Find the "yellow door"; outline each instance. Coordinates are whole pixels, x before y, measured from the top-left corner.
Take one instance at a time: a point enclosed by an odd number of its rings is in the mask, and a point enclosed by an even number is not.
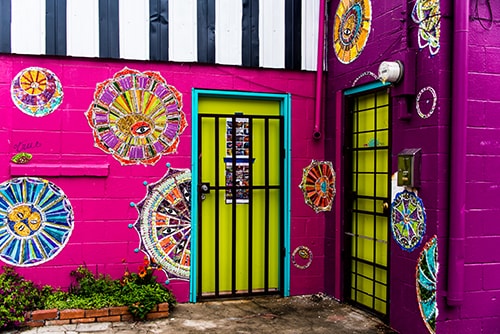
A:
[[[346,162],[346,183],[345,246],[345,274],[345,295],[347,300],[356,305],[378,315],[384,319],[388,319],[389,281],[389,229],[390,177],[391,173],[390,162],[391,155],[390,144],[390,116],[389,95],[387,89],[373,91],[347,97],[346,138],[347,149]]]
[[[198,262],[197,289],[198,299],[230,297],[248,295],[280,293],[283,264],[281,252],[283,241],[283,119],[280,113],[280,102],[272,100],[201,96],[198,101],[198,167],[199,191],[202,197],[198,209]]]

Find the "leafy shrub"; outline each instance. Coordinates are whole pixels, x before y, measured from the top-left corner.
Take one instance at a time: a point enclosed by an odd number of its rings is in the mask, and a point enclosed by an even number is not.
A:
[[[32,282],[25,279],[16,272],[13,267],[6,265],[2,267],[3,272],[0,276],[0,299],[3,303],[0,303],[0,329],[17,327],[25,321],[25,316],[26,312],[39,308],[43,306],[43,296],[49,293],[50,288],[46,287],[40,288]]]
[[[148,313],[153,310],[157,304],[167,302],[173,307],[176,303],[174,295],[163,285],[156,282],[156,277],[153,272],[158,268],[145,257],[144,266],[139,266],[139,273],[132,273],[127,269],[120,280],[113,280],[108,275],[98,274],[94,274],[87,269],[84,265],[71,272],[71,276],[74,280],[67,294],[63,292],[59,291],[48,297],[45,302],[45,307],[50,308],[67,309],[71,308],[92,309],[115,306],[128,306],[130,312],[136,320],[143,320]]]
[[[0,298],[3,302],[0,306],[0,329],[19,327],[25,320],[26,312],[38,309],[71,309],[75,308],[84,309],[97,309],[115,306],[127,306],[130,312],[136,320],[144,320],[146,316],[157,304],[168,302],[171,307],[177,303],[174,295],[163,285],[157,282],[153,272],[159,268],[151,263],[145,257],[144,266],[139,266],[139,273],[132,273],[126,270],[122,278],[114,281],[109,275],[94,274],[85,266],[80,266],[70,274],[73,280],[67,292],[47,286],[41,288],[17,274],[12,267],[4,266],[4,271],[0,276]]]

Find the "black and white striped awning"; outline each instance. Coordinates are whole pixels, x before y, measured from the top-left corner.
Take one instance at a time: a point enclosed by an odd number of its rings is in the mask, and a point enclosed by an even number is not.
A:
[[[143,60],[212,63],[242,66],[307,70],[316,70],[318,37],[319,0],[0,0],[0,53],[112,58]]]

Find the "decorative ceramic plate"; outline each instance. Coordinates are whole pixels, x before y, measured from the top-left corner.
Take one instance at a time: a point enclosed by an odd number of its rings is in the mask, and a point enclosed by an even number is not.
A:
[[[190,210],[191,206],[191,172],[186,169],[174,169],[170,168],[167,172],[158,182],[147,185],[147,194],[143,200],[136,205],[139,212],[139,216],[134,226],[140,237],[140,249],[162,268],[167,275],[182,279],[189,279],[190,271],[190,256],[191,222]]]
[[[109,153],[123,165],[141,164],[146,165],[153,165],[164,155],[175,152],[179,143],[179,136],[187,126],[186,118],[182,108],[182,101],[181,94],[172,86],[168,85],[165,79],[157,72],[141,72],[125,68],[115,74],[113,78],[99,84],[94,95],[94,101],[86,113],[90,127],[92,128],[96,146],[105,152]]]
[[[372,12],[371,11],[371,2],[368,0],[340,0],[339,4],[337,8],[334,20],[333,36],[334,42],[334,50],[337,57],[341,63],[348,64],[354,61],[360,55],[364,48],[368,39],[370,33]]]
[[[67,243],[73,229],[73,210],[69,201],[61,189],[49,181],[43,179],[31,177],[21,177],[12,179],[0,185],[0,256],[2,260],[12,265],[25,267],[38,265],[55,257]]]
[[[330,211],[332,206],[336,191],[335,190],[336,175],[331,162],[325,161],[320,161],[312,160],[310,165],[303,169],[303,174],[301,183],[299,186],[303,193],[305,201],[310,207],[314,209],[316,213],[322,211]]]
[[[62,84],[54,73],[47,69],[36,67],[29,67],[19,72],[13,80],[11,86],[11,94],[14,104],[22,111],[30,116],[41,117],[49,114],[56,110],[62,102],[63,98]]]
[[[391,206],[391,226],[393,237],[402,249],[410,252],[420,245],[424,236],[426,227],[426,216],[424,207],[422,201],[415,193],[406,190],[397,194]]]
[[[425,245],[419,257],[416,270],[416,288],[417,298],[421,315],[430,333],[435,333],[436,327],[436,320],[438,313],[436,298],[437,277],[438,271],[438,252],[437,237],[433,236]]]
[[[429,46],[429,51],[432,57],[439,52],[440,46],[440,21],[441,17],[440,12],[440,0],[416,0],[412,13],[412,20],[419,25],[418,36],[418,40],[419,48],[422,49]]]

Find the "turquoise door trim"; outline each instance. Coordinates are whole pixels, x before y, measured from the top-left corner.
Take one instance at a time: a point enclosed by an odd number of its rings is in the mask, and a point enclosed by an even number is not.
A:
[[[344,96],[348,96],[356,94],[375,89],[383,87],[389,86],[392,84],[389,82],[382,82],[377,80],[366,84],[347,89],[344,92]]]
[[[283,282],[284,286],[279,288],[281,288],[285,297],[290,295],[290,214],[291,190],[289,184],[285,184],[291,177],[291,94],[259,93],[234,91],[212,90],[200,89],[192,88],[192,151],[191,172],[192,176],[191,191],[191,252],[190,287],[189,302],[196,302],[197,290],[197,284],[196,279],[198,275],[198,261],[197,257],[198,251],[198,208],[196,204],[199,194],[197,189],[199,168],[198,163],[199,149],[197,144],[199,130],[198,117],[199,113],[198,106],[200,97],[256,99],[279,101],[280,105],[280,114],[284,119],[284,144],[285,148],[284,177],[285,182],[284,189],[284,228],[283,235],[285,255],[283,261]]]

